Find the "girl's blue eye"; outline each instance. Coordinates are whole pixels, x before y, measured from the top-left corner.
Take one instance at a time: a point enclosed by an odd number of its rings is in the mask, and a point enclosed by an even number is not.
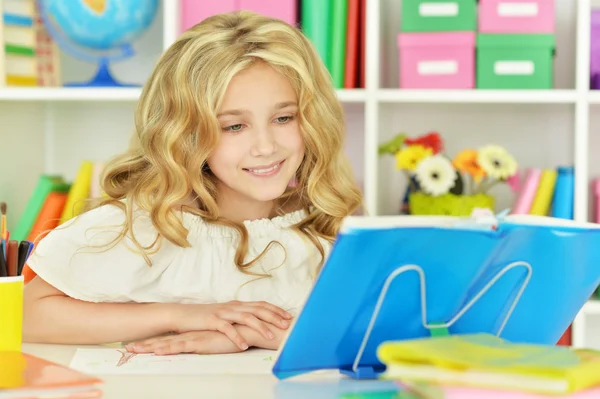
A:
[[[292,120],[294,118],[291,116],[284,116],[276,118],[277,123],[282,124],[284,124]]]
[[[224,128],[225,131],[236,132],[241,130],[243,126],[241,125],[243,124],[236,124]]]

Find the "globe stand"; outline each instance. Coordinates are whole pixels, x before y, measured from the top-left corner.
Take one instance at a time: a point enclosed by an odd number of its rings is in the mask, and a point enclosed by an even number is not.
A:
[[[95,75],[92,79],[87,82],[71,83],[65,83],[64,86],[67,87],[139,87],[139,85],[133,84],[129,84],[118,82],[111,74],[109,65],[110,63],[110,59],[106,57],[103,57],[98,60],[98,67]]]

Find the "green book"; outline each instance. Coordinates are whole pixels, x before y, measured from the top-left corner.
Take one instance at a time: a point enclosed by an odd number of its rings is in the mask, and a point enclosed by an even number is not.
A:
[[[306,37],[312,42],[318,54],[330,73],[332,69],[331,66],[329,52],[330,54],[331,31],[330,22],[331,2],[334,0],[302,0],[301,5],[301,28]]]
[[[48,195],[52,192],[68,192],[71,185],[64,181],[63,176],[53,175],[41,175],[35,188],[21,216],[15,229],[10,236],[11,240],[17,240],[19,241],[26,240],[38,216],[40,211],[44,204]]]
[[[346,56],[347,29],[348,11],[348,0],[332,0],[331,23],[331,35],[330,58],[330,72],[332,76],[334,86],[338,89],[344,88]]]

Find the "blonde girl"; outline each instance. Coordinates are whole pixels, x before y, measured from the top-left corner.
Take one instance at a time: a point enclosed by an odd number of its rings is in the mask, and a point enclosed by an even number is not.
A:
[[[30,342],[89,344],[127,342],[129,351],[162,353],[217,353],[241,351],[251,346],[276,349],[306,298],[344,218],[361,206],[361,197],[344,154],[344,116],[325,68],[310,43],[295,26],[249,12],[214,15],[184,33],[161,57],[143,89],[135,115],[136,143],[106,167],[101,184],[106,196],[100,204],[51,232],[39,243],[28,264],[37,276],[25,286],[24,339]]]

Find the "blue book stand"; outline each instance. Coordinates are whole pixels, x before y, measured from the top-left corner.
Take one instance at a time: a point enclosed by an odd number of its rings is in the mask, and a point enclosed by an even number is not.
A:
[[[335,369],[355,379],[373,379],[386,368],[376,357],[377,347],[384,341],[409,339],[439,334],[491,333],[513,342],[555,344],[600,283],[600,225],[579,223],[568,220],[526,215],[471,218],[399,216],[395,217],[360,217],[347,219],[301,313],[295,321],[279,353],[273,368],[274,376],[283,379],[318,370]]]

